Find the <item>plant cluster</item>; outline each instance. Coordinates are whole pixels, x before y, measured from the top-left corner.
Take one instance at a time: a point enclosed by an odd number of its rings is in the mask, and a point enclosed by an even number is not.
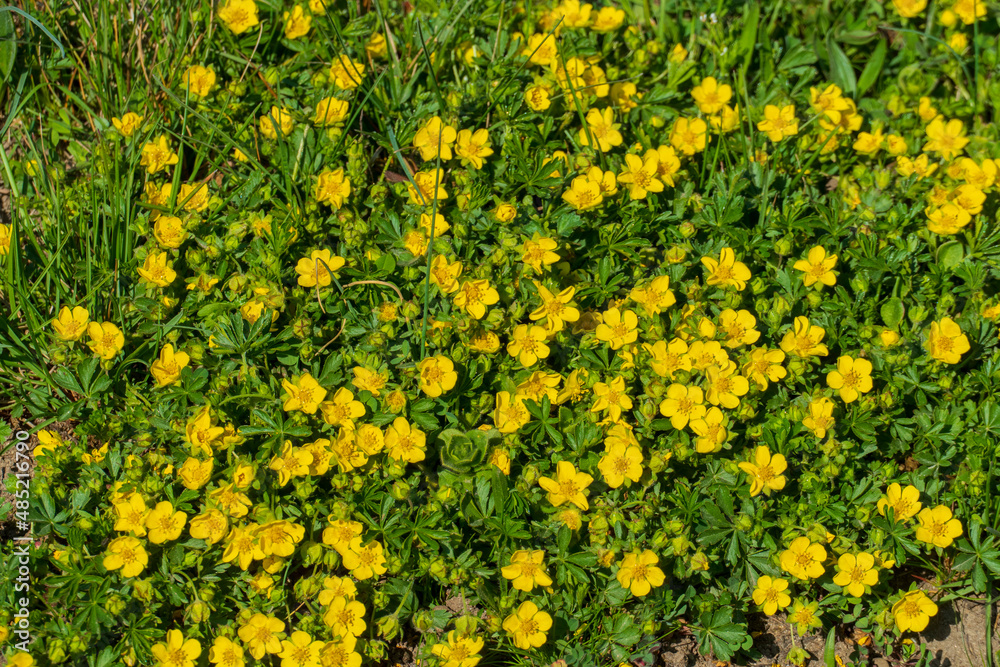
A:
[[[987,3],[853,0],[838,7],[694,3],[705,13],[661,3],[401,2],[185,0],[153,17],[174,30],[153,58],[149,41],[136,37],[139,63],[98,54],[127,16],[124,6],[100,0],[92,17],[56,2],[37,18],[68,51],[43,57],[21,80],[35,81],[0,162],[12,190],[9,224],[0,224],[3,377],[11,414],[38,426],[32,496],[35,644],[9,653],[9,664],[337,667],[385,664],[404,641],[421,665],[653,663],[653,649],[676,632],[693,633],[701,652],[725,661],[756,656],[747,615],[781,613],[799,634],[851,625],[868,639],[858,647],[909,661],[942,603],[991,590],[1000,572],[997,437],[1000,433],[998,142],[997,19]]]

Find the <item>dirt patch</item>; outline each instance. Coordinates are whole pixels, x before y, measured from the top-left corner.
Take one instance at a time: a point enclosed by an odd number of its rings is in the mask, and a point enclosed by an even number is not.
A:
[[[0,444],[0,478],[4,483],[0,485],[0,508],[7,508],[0,516],[0,542],[22,534],[16,527],[14,519],[14,497],[7,489],[7,478],[23,472],[18,469],[18,464],[24,462],[25,458],[18,459],[16,433],[21,430],[30,432],[34,425],[26,420],[13,418],[8,414],[1,417],[11,428],[12,432],[7,441]],[[66,421],[51,424],[45,429],[55,433],[64,440],[72,440],[75,422]],[[27,457],[29,480],[33,479],[36,462],[32,455]],[[32,453],[39,442],[36,434],[32,433],[26,441]]]
[[[938,613],[931,621],[927,628],[920,636],[926,642],[929,659],[926,664],[930,667],[981,667],[987,663],[988,643],[987,619],[986,614],[987,608],[985,603],[965,600],[957,600],[939,607]],[[1000,622],[997,617],[1000,606],[995,603],[990,614],[992,641],[992,651],[995,658],[1000,650]]]

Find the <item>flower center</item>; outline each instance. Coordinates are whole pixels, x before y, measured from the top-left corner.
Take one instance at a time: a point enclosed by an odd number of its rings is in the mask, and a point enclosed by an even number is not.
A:
[[[559,487],[560,494],[568,498],[574,496],[578,493],[578,489],[576,483],[571,480],[560,482]]]

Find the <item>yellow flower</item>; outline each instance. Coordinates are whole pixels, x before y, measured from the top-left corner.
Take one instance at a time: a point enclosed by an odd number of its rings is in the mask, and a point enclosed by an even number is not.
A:
[[[99,323],[90,321],[87,330],[91,340],[88,345],[92,351],[105,361],[113,359],[124,346],[124,335],[116,325],[110,322]]]
[[[254,0],[227,0],[224,4],[220,5],[217,11],[217,17],[229,30],[238,35],[258,25],[258,9]]]
[[[470,280],[462,283],[458,292],[454,297],[454,305],[475,319],[482,319],[485,315],[487,306],[495,304],[499,301],[499,293],[490,284],[488,280]]]
[[[507,351],[512,357],[517,358],[524,367],[529,367],[535,364],[538,360],[547,358],[549,354],[549,348],[545,343],[547,335],[543,327],[535,325],[517,325],[512,334],[512,340],[507,347]]]
[[[177,199],[177,203],[183,206],[184,210],[200,212],[207,208],[209,203],[209,194],[207,184],[181,184]]]
[[[551,265],[559,261],[560,257],[557,253],[553,252],[558,246],[555,240],[548,237],[542,237],[537,231],[531,239],[525,240],[521,247],[522,255],[522,260],[526,265],[531,267],[536,273],[542,273],[543,268]]]
[[[704,398],[702,390],[699,386],[687,386],[675,383],[667,388],[666,398],[660,403],[659,408],[661,415],[670,419],[672,427],[678,430],[684,429],[688,422],[705,417],[707,410],[703,404]]]
[[[625,164],[624,169],[618,176],[618,181],[628,187],[631,200],[644,199],[649,192],[657,193],[664,191],[664,183],[658,178],[659,162],[658,152],[649,151],[643,159],[631,154],[625,155]]]
[[[916,590],[905,593],[893,606],[891,610],[898,629],[902,632],[912,631],[920,632],[927,628],[930,617],[937,615],[938,607],[923,591]]]
[[[678,43],[671,50],[668,60],[673,63],[678,64],[686,60],[688,53],[687,49]]]
[[[873,555],[862,552],[856,555],[844,554],[839,557],[837,564],[838,573],[833,577],[833,583],[844,588],[844,593],[856,598],[864,594],[867,588],[876,585],[878,581],[878,573],[874,570],[875,560]]]
[[[189,532],[192,538],[199,539],[203,539],[209,547],[221,541],[225,535],[228,528],[228,520],[221,510],[214,508],[210,508],[193,518],[189,525]]]
[[[205,405],[187,422],[185,431],[187,440],[191,445],[192,453],[203,453],[209,456],[213,456],[212,443],[220,437],[225,431],[224,427],[214,426],[209,406]]]
[[[585,211],[599,206],[603,201],[603,194],[599,184],[592,181],[585,176],[578,176],[571,181],[569,189],[563,192],[562,199],[572,207],[578,211]]]
[[[902,489],[899,483],[891,483],[887,489],[886,494],[876,503],[879,514],[885,516],[887,507],[892,509],[895,521],[905,521],[918,513],[921,509],[922,505],[919,499],[919,491],[911,484]]]
[[[313,123],[319,127],[328,127],[341,125],[346,120],[349,108],[349,103],[345,100],[339,100],[333,97],[326,97],[318,102],[316,106],[313,119]]]
[[[313,193],[314,197],[318,202],[326,204],[334,210],[340,210],[351,193],[351,184],[350,179],[345,177],[344,169],[339,168],[335,170],[325,170],[318,175]]]
[[[734,108],[727,105],[723,105],[720,115],[710,116],[709,122],[713,130],[723,133],[728,133],[733,131],[739,127],[740,118],[739,111],[739,104]]]
[[[193,65],[186,70],[182,78],[186,91],[193,96],[205,99],[216,83],[216,74],[213,69],[197,65]]]
[[[420,373],[419,385],[421,391],[431,398],[436,398],[451,390],[457,382],[458,374],[454,369],[454,365],[452,361],[440,354],[423,360],[417,365]]]
[[[387,570],[385,565],[386,560],[383,554],[383,546],[377,541],[373,541],[363,546],[361,537],[355,537],[350,542],[347,549],[342,553],[344,566],[348,569],[353,577],[359,580],[363,580],[384,574]]]
[[[987,15],[987,7],[982,0],[956,0],[951,7],[951,11],[966,25],[970,25]]]
[[[692,96],[701,112],[709,115],[717,113],[729,102],[732,97],[732,88],[728,85],[724,84],[720,85],[714,77],[705,77],[699,85],[692,90]]]
[[[579,320],[580,316],[579,310],[570,304],[575,293],[575,287],[569,287],[555,295],[538,282],[533,282],[542,301],[542,305],[530,313],[530,319],[534,321],[543,320],[547,330],[551,334],[556,333],[564,328],[564,322],[575,322]]]
[[[851,110],[849,100],[843,98],[841,89],[836,84],[830,84],[822,89],[810,87],[810,106],[814,112],[823,116],[832,123],[836,124],[840,122],[842,112]]]
[[[728,436],[725,424],[725,417],[722,411],[717,407],[711,407],[702,418],[689,420],[690,429],[698,436],[695,442],[695,450],[699,453],[711,453],[720,451]]]
[[[612,108],[608,107],[602,111],[593,107],[589,110],[585,119],[587,126],[579,131],[579,143],[583,146],[589,146],[591,139],[596,141],[600,151],[605,152],[622,144],[623,138],[619,130],[620,124],[614,122],[614,113]]]
[[[655,373],[661,377],[672,378],[677,371],[687,371],[691,369],[691,361],[687,354],[688,346],[686,342],[678,338],[674,338],[668,343],[664,340],[660,340],[653,344],[643,343],[643,349],[651,355],[651,367]]]
[[[154,224],[154,236],[159,244],[163,247],[171,249],[175,249],[180,247],[186,239],[188,234],[181,219],[175,216],[161,215],[156,220]]]
[[[893,7],[902,18],[912,18],[920,15],[925,9],[927,5],[927,0],[892,0]]]
[[[380,391],[385,385],[387,378],[385,374],[372,371],[366,368],[358,366],[352,369],[353,379],[350,383],[360,391],[368,390],[373,396],[379,397]]]
[[[135,577],[140,574],[149,562],[149,556],[139,540],[129,534],[121,537],[117,537],[109,542],[103,559],[104,569],[113,570],[121,569],[123,577]]]
[[[179,156],[170,149],[166,135],[161,135],[154,142],[148,143],[143,146],[141,153],[140,165],[146,167],[148,174],[154,174],[164,169],[168,166],[177,164],[179,160]]]
[[[676,150],[688,156],[704,150],[706,145],[708,127],[704,120],[698,118],[690,119],[681,117],[675,120],[670,133],[669,142]]]
[[[722,249],[718,260],[710,257],[702,257],[701,262],[710,272],[706,281],[708,285],[723,286],[730,286],[742,291],[746,286],[746,282],[751,279],[751,273],[745,264],[736,260],[734,251],[727,247]]]
[[[501,568],[501,573],[504,578],[511,580],[513,588],[520,591],[529,592],[536,586],[547,587],[552,585],[552,580],[546,572],[544,565],[544,550],[517,550],[511,556],[511,563]]]
[[[725,346],[732,349],[755,343],[760,338],[760,332],[755,329],[756,319],[749,311],[741,309],[738,312],[728,308],[719,313],[719,327],[725,335]]]
[[[475,667],[481,659],[479,652],[484,645],[484,641],[478,637],[460,636],[453,630],[448,633],[446,642],[434,644],[431,649],[432,654],[442,660],[439,667]]]
[[[749,384],[745,377],[735,374],[737,367],[734,362],[730,361],[723,366],[713,365],[706,370],[707,383],[705,394],[706,399],[713,405],[721,405],[728,409],[733,409],[739,406],[739,397],[745,395],[749,389]]]
[[[438,286],[442,293],[447,294],[453,293],[459,289],[458,279],[462,273],[463,267],[460,261],[449,263],[445,256],[439,254],[435,256],[431,265],[430,278],[432,283]]]
[[[757,123],[757,130],[766,133],[771,142],[778,142],[788,137],[798,134],[798,123],[796,118],[794,105],[788,105],[780,108],[774,105],[766,105],[764,111],[764,120]]]
[[[599,412],[608,409],[610,421],[619,422],[623,410],[631,410],[633,404],[627,393],[624,378],[618,375],[608,384],[601,382],[596,383],[592,389],[597,398],[591,408],[591,412]]]
[[[313,250],[308,257],[301,258],[296,265],[296,271],[299,275],[297,281],[299,285],[309,288],[316,287],[326,287],[332,283],[333,278],[345,264],[345,259],[339,256],[333,255],[329,249]]]
[[[178,475],[181,479],[185,487],[192,490],[198,489],[207,484],[210,479],[214,464],[214,459],[208,459],[201,461],[193,457],[189,457],[182,466],[177,469]]]
[[[452,146],[457,138],[457,133],[454,127],[444,124],[440,116],[433,116],[417,132],[413,140],[413,146],[420,152],[421,158],[425,161],[435,160],[439,155],[442,161],[452,159]],[[469,138],[471,142],[471,132]]]
[[[294,127],[295,121],[291,114],[285,109],[273,105],[268,113],[260,117],[259,124],[261,134],[267,138],[273,140],[277,139],[279,131],[282,136],[286,136],[290,135]]]
[[[410,463],[415,463],[425,459],[426,435],[423,431],[413,428],[405,418],[397,417],[388,428],[385,434],[384,443],[390,457],[399,461],[404,461]]]
[[[806,288],[817,282],[827,286],[833,286],[836,282],[836,277],[832,269],[837,263],[837,255],[828,255],[822,246],[815,246],[809,251],[807,259],[800,259],[794,264],[793,268],[804,272],[803,279]]]
[[[809,537],[799,537],[792,541],[788,549],[780,554],[779,561],[781,568],[796,578],[806,580],[821,577],[825,571],[822,564],[826,559],[827,555],[823,546],[810,542]]]
[[[11,226],[0,222],[0,256],[9,254],[12,241],[12,233]]]
[[[589,505],[585,492],[587,488],[593,481],[593,477],[585,472],[577,471],[573,464],[567,461],[557,462],[556,479],[542,476],[537,482],[541,488],[548,492],[548,500],[554,506],[558,507],[564,503],[569,502],[582,510],[587,510]]]
[[[214,639],[213,644],[208,653],[209,661],[219,667],[244,667],[245,661],[243,648],[236,642],[226,637],[218,636]]]
[[[759,445],[754,452],[753,459],[749,462],[742,462],[738,464],[739,468],[750,477],[751,485],[751,496],[757,496],[763,491],[768,496],[774,491],[780,491],[785,487],[786,478],[782,473],[787,469],[786,458],[780,453],[772,455],[768,447]]]
[[[342,555],[347,552],[353,539],[359,538],[363,530],[363,526],[360,522],[338,519],[330,522],[329,526],[325,528],[322,534],[322,542],[332,547]]]
[[[477,170],[482,169],[485,158],[493,154],[487,129],[479,129],[475,131],[465,129],[458,132],[455,142],[455,154],[460,158],[463,165],[470,165]]]
[[[958,119],[953,119],[946,122],[942,117],[938,117],[929,123],[924,131],[929,140],[923,146],[924,151],[936,153],[946,160],[950,160],[962,153],[969,140],[965,135],[964,123]]]
[[[408,203],[423,206],[433,206],[433,200],[445,200],[448,196],[447,192],[441,184],[443,180],[443,170],[435,169],[431,171],[421,171],[414,174],[412,183],[407,183],[408,193]]]
[[[158,387],[166,387],[179,381],[182,369],[188,365],[190,357],[187,353],[181,352],[174,352],[173,345],[167,344],[161,351],[159,357],[150,365],[150,371],[154,378]]]
[[[133,112],[126,112],[120,119],[116,117],[112,117],[112,124],[123,137],[129,138],[139,130],[144,117],[138,115]]]
[[[625,18],[625,14],[624,10],[608,6],[600,8],[590,27],[592,31],[600,33],[605,33],[613,31],[622,25]]]
[[[310,374],[306,373],[297,378],[293,378],[294,382],[287,380],[282,380],[282,386],[285,392],[283,409],[287,412],[299,410],[306,414],[315,414],[328,392]]]
[[[789,584],[787,580],[764,575],[759,577],[752,598],[755,604],[761,606],[764,613],[769,616],[773,615],[780,609],[784,609],[791,603],[791,599],[787,592]]]
[[[148,530],[148,540],[154,544],[161,544],[167,541],[175,540],[179,538],[187,519],[187,515],[182,511],[175,511],[170,501],[161,501],[150,511],[146,518],[145,525]]]
[[[828,430],[832,428],[835,421],[832,415],[834,407],[834,403],[828,398],[823,397],[809,402],[808,409],[809,414],[802,421],[803,426],[807,428],[818,438],[824,438]]]
[[[496,449],[491,452],[488,462],[492,465],[496,466],[502,474],[509,476],[511,462],[509,453],[501,449]]]
[[[638,337],[638,319],[634,311],[629,310],[621,311],[617,308],[611,308],[604,312],[602,323],[597,326],[595,333],[598,340],[608,343],[614,351],[624,346],[635,342]]]
[[[51,321],[52,326],[61,340],[68,341],[73,341],[78,340],[87,329],[89,322],[89,312],[84,308],[78,306],[71,309],[65,305],[60,311],[59,316]]]
[[[293,40],[306,35],[309,31],[311,27],[312,16],[306,13],[301,5],[295,5],[291,12],[283,12],[284,26],[284,34],[286,39]]]
[[[826,356],[828,352],[827,346],[820,342],[825,335],[825,330],[821,327],[810,324],[808,318],[803,315],[795,318],[792,330],[787,332],[784,336],[780,346],[783,351],[791,355],[801,358],[807,358],[811,356]]]
[[[546,632],[552,627],[552,619],[550,615],[542,611],[531,601],[524,601],[517,610],[506,618],[502,625],[503,629],[512,635],[515,646],[524,650],[541,647],[547,640]]]
[[[881,148],[884,138],[883,132],[879,129],[872,133],[866,132],[861,132],[852,147],[857,153],[865,155],[873,155],[878,152]]]
[[[838,390],[841,398],[846,403],[850,403],[858,399],[860,394],[866,393],[872,389],[873,384],[871,376],[872,366],[871,362],[865,359],[855,359],[848,355],[844,355],[838,359],[836,371],[832,371],[827,374],[827,383],[830,388]]]
[[[959,326],[950,318],[943,318],[942,320],[932,322],[928,339],[925,345],[933,359],[949,364],[956,364],[961,360],[961,355],[969,351],[971,347],[968,339]]]
[[[625,555],[619,566],[616,578],[621,586],[630,590],[632,594],[641,597],[649,594],[653,587],[660,587],[665,581],[665,576],[663,572],[657,565],[659,559],[653,551],[647,549],[639,553],[638,551]]]
[[[537,112],[546,110],[551,106],[549,90],[545,86],[536,85],[527,88],[524,94],[525,100],[527,104],[532,110]]]
[[[527,44],[520,54],[529,58],[529,64],[538,65],[545,67],[556,64],[558,53],[554,34],[533,34],[528,38]]]
[[[966,210],[952,203],[947,203],[942,206],[933,208],[929,207],[925,212],[929,220],[927,227],[932,233],[943,235],[952,235],[957,233],[971,221],[971,216]]]
[[[194,667],[202,651],[200,642],[195,639],[185,639],[181,631],[175,629],[167,631],[166,638],[166,643],[157,643],[152,646],[151,653],[158,662],[154,667]]]
[[[240,639],[248,646],[250,654],[256,661],[262,659],[265,653],[278,654],[281,650],[281,644],[277,635],[283,632],[286,625],[278,618],[266,616],[260,613],[256,613],[247,620],[240,628],[237,633]]]
[[[610,445],[606,444],[605,454],[598,463],[598,468],[601,472],[604,480],[610,488],[618,488],[623,484],[626,477],[633,482],[638,482],[642,476],[643,470],[642,464],[643,456],[640,447],[621,444]]]
[[[54,451],[65,446],[66,444],[59,435],[51,431],[45,429],[38,431],[37,435],[39,442],[32,451],[32,455],[37,458],[46,456],[48,452]]]
[[[511,395],[508,391],[500,391],[496,396],[495,409],[493,415],[495,426],[502,433],[514,433],[530,420],[530,414],[524,404],[526,397],[520,394]]]
[[[385,36],[376,32],[369,37],[365,44],[365,50],[373,58],[380,58],[386,56],[388,49],[387,42]]]
[[[132,492],[121,502],[113,504],[118,518],[114,526],[114,530],[122,532],[132,532],[137,537],[142,537],[147,534],[145,522],[149,512],[144,500],[140,494]]]
[[[337,87],[342,90],[353,90],[359,86],[364,76],[365,70],[365,64],[355,61],[348,56],[342,54],[332,63],[329,72],[329,76]]]
[[[934,508],[924,508],[917,515],[919,524],[915,529],[915,538],[930,545],[943,548],[950,546],[955,538],[961,536],[963,531],[961,521],[952,517],[952,511],[946,506],[940,505]]]

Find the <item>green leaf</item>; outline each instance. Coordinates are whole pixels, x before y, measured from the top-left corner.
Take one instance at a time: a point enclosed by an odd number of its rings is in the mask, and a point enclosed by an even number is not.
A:
[[[17,52],[16,43],[16,36],[13,21],[9,12],[5,11],[0,11],[0,80],[5,83],[10,77],[14,64]]]
[[[829,63],[831,80],[839,86],[847,94],[854,96],[857,91],[857,82],[854,70],[849,59],[837,43],[828,37],[827,42],[828,59]]]
[[[892,297],[881,306],[880,311],[881,316],[885,325],[891,329],[895,329],[901,322],[905,314],[905,309],[902,300],[897,297]]]
[[[743,66],[745,70],[749,68],[750,61],[754,51],[759,23],[760,7],[759,3],[754,3],[748,8],[743,24],[743,31],[740,37],[739,44],[739,49],[744,55],[744,61]]]
[[[938,263],[943,269],[950,270],[962,262],[964,258],[964,253],[963,246],[957,241],[952,240],[945,243],[938,247],[935,256]]]
[[[878,44],[865,66],[858,81],[858,96],[863,95],[876,82],[884,64],[887,52],[887,43],[883,38]]]
[[[836,626],[830,628],[825,644],[824,653],[824,662],[827,667],[836,667]]]

